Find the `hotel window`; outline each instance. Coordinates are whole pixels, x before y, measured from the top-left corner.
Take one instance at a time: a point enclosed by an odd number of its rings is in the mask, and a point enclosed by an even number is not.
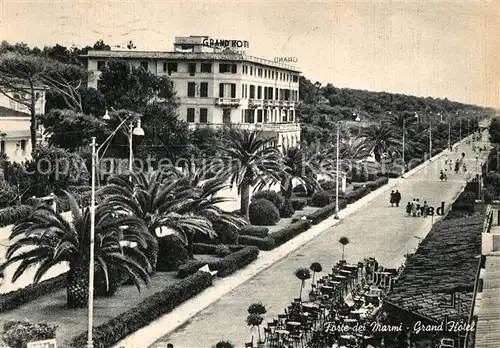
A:
[[[262,68],[259,68],[258,71],[258,77],[262,77]]]
[[[194,123],[195,121],[195,109],[193,108],[187,108],[187,115],[186,119],[188,123]]]
[[[287,122],[287,112],[286,109],[283,113],[282,122]]]
[[[166,62],[164,62],[163,65],[163,72],[167,72],[167,66],[168,66]]]
[[[292,82],[296,82],[295,83],[299,81],[299,79],[298,75],[293,75],[292,78]]]
[[[259,86],[257,88],[257,99],[262,99],[262,88],[263,87]]]
[[[206,82],[201,82],[200,87],[200,97],[204,98],[208,97],[208,83]]]
[[[241,98],[246,98],[245,95],[245,84],[242,84],[241,89]]]
[[[97,61],[97,68],[100,72],[101,71],[105,68],[106,64],[106,62],[104,61]]]
[[[141,67],[147,71],[148,71],[148,62],[146,61],[141,61],[140,64]]]
[[[250,66],[250,75],[253,75],[253,68],[254,67]]]
[[[22,152],[24,153],[26,150],[26,140],[21,140],[20,143],[20,147]]]
[[[263,99],[267,100],[268,98],[268,87],[264,87],[264,97]]]
[[[272,77],[273,81],[275,77],[275,73],[273,70],[272,72]]]
[[[202,63],[201,66],[201,72],[204,73],[211,73],[212,64],[210,63]]]
[[[257,122],[258,122],[262,123],[263,121],[263,110],[259,109],[261,110],[257,110]]]
[[[196,72],[196,63],[189,63],[188,66],[188,71],[190,76],[194,76]]]
[[[250,99],[254,99],[255,97],[255,87],[254,85],[250,85]]]
[[[6,146],[5,143],[6,145],[5,141],[1,140],[3,141],[0,141],[0,152],[1,154],[5,154],[6,150]]]
[[[291,110],[289,112],[290,120],[288,121],[293,122],[294,120],[294,112],[295,111]]]
[[[219,72],[222,73],[237,73],[237,65],[235,64],[225,64],[221,63],[220,65],[219,63]]]
[[[207,121],[208,109],[206,108],[200,108],[200,123],[207,123]]]
[[[267,69],[265,69],[264,72],[264,78],[267,78]]]
[[[178,66],[177,68],[177,63],[168,63],[167,66],[168,75],[171,75],[172,72],[177,72]]]
[[[279,92],[277,87],[275,90],[275,100],[279,100]]]
[[[220,83],[219,86],[219,97],[222,98],[236,98],[236,84],[228,84]]]
[[[196,87],[195,86],[195,82],[188,82],[188,86],[187,95],[189,97],[195,97],[195,91]]]

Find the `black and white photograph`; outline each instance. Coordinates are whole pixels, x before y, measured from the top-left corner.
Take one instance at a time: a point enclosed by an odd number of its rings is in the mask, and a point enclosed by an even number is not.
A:
[[[0,348],[500,348],[500,2],[496,0],[331,0],[327,1],[149,0],[0,0]]]

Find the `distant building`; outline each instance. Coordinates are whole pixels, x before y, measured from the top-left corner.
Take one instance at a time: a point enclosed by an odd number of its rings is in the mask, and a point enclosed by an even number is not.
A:
[[[134,66],[143,68],[157,75],[165,75],[171,78],[180,101],[179,117],[193,127],[208,126],[217,127],[225,125],[234,125],[251,130],[262,130],[265,135],[277,137],[277,145],[290,146],[296,144],[300,139],[300,124],[297,117],[296,108],[299,97],[299,79],[300,71],[289,65],[249,56],[239,50],[248,47],[248,42],[233,40],[214,40],[204,36],[190,36],[188,37],[175,37],[174,52],[108,51],[89,51],[86,57],[88,70],[92,72],[89,87],[99,88],[99,72],[110,58],[126,59]]]
[[[20,103],[16,102],[4,95],[0,93],[0,153],[7,155],[10,161],[20,162],[31,159],[31,152],[32,146],[30,132],[31,116],[28,108]],[[44,112],[45,106],[45,88],[37,88],[39,95],[35,106],[36,114],[41,116]],[[37,137],[38,141],[42,141],[42,129],[38,126]]]

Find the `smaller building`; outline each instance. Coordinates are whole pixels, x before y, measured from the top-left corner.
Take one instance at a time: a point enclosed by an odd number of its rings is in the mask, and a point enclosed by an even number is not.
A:
[[[31,158],[31,149],[30,124],[31,118],[29,114],[1,106],[0,107],[0,153],[7,155],[10,161],[20,162]]]

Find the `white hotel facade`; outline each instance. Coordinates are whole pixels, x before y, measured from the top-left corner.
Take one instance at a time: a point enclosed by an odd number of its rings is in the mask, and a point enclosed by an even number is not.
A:
[[[100,71],[105,65],[107,60],[114,58],[127,60],[136,67],[142,66],[150,72],[159,76],[166,75],[172,80],[180,102],[179,117],[190,124],[191,128],[198,127],[231,125],[251,130],[262,130],[265,136],[276,137],[278,145],[285,147],[295,145],[300,139],[300,125],[296,110],[299,97],[299,71],[294,66],[249,56],[228,47],[213,46],[214,42],[224,42],[212,40],[206,36],[191,36],[189,37],[175,37],[174,52],[116,51],[90,51],[83,57],[87,59],[87,69],[92,72],[89,87],[98,88]],[[244,42],[238,41],[240,47]]]

